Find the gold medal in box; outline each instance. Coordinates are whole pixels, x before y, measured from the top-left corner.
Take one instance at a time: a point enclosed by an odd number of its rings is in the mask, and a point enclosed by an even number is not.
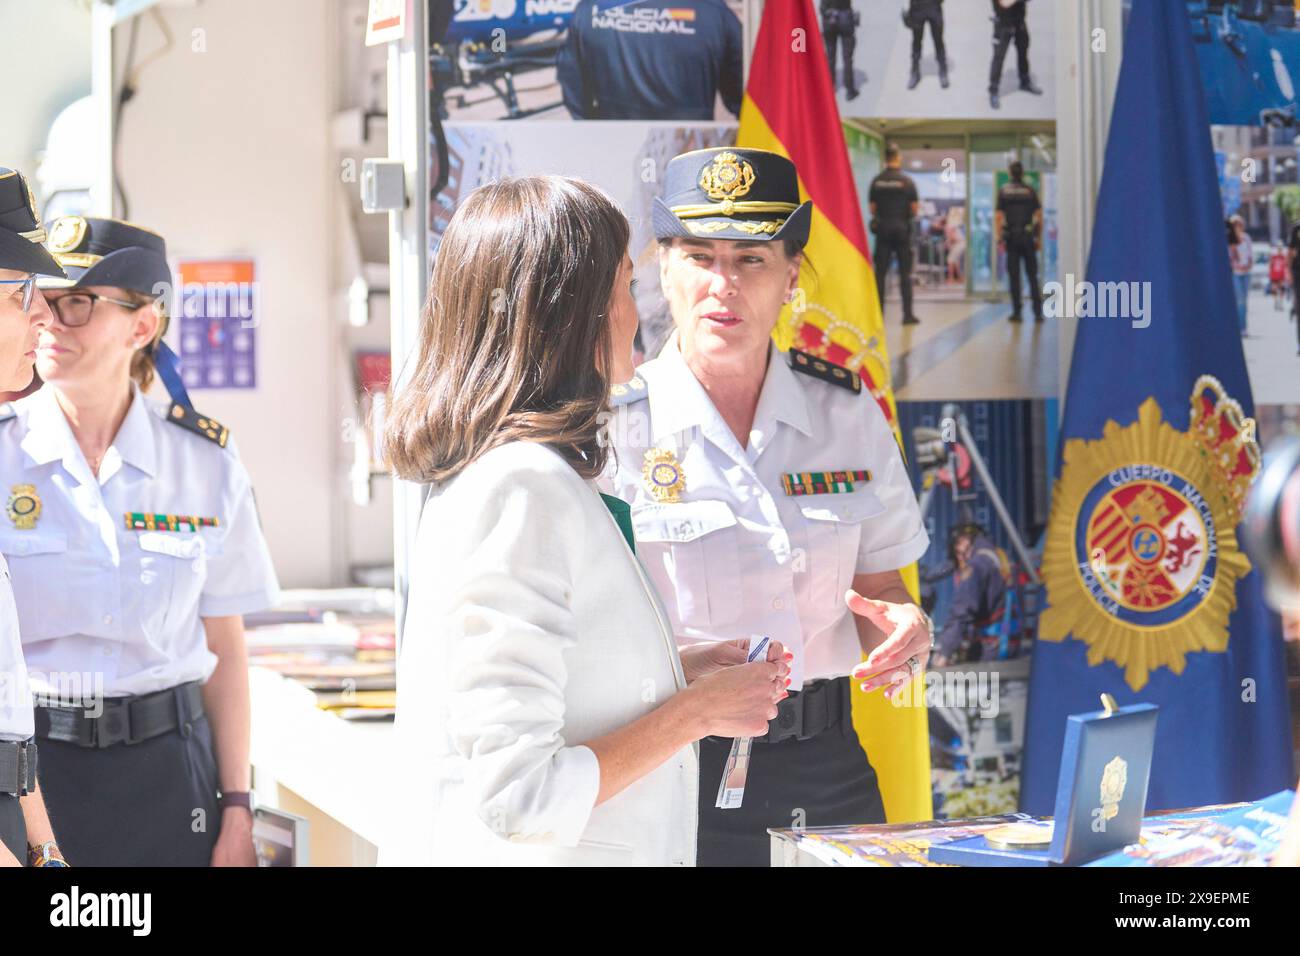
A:
[[[1053,824],[1043,824],[1024,822],[997,827],[984,834],[985,840],[990,847],[1003,850],[1043,849],[1050,845],[1054,829]]]

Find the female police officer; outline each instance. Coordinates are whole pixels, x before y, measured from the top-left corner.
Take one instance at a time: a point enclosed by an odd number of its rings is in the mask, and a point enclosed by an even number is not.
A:
[[[632,506],[638,550],[668,607],[680,647],[713,641],[717,663],[729,663],[738,652],[733,642],[763,634],[793,650],[791,693],[764,738],[755,739],[741,808],[719,810],[714,803],[730,740],[702,739],[698,863],[765,865],[769,859],[767,827],[883,822],[885,815],[874,774],[850,724],[850,671],[870,690],[888,685],[902,667],[919,674],[933,640],[929,620],[909,599],[897,570],[916,560],[929,546],[914,495],[890,427],[854,373],[802,352],[777,353],[770,338],[781,309],[796,289],[811,218],[811,203],[800,204],[795,168],[787,158],[761,150],[701,149],[673,158],[665,171],[665,201],[655,200],[654,225],[660,244],[660,278],[677,331],[660,356],[640,368],[632,383],[614,388],[611,434],[618,464],[610,477],[615,492]],[[862,649],[872,654],[860,668]]]
[[[47,295],[55,320],[40,336],[36,367],[46,385],[14,405],[11,417],[0,424],[0,479],[11,491],[10,524],[0,527],[0,551],[9,557],[36,709],[43,788],[67,858],[75,865],[254,864],[248,796],[249,696],[241,614],[273,604],[278,586],[257,518],[249,477],[221,425],[177,400],[165,408],[144,399],[162,348],[163,316],[156,298],[171,287],[163,239],[140,227],[112,220],[65,217],[51,224],[49,247],[70,279]]]
[[[62,865],[36,779],[38,751],[34,743],[31,695],[19,636],[17,615],[6,561],[0,555],[0,866],[20,866],[25,859],[36,866]],[[30,384],[38,336],[51,322],[51,313],[36,285],[37,275],[64,275],[60,268],[40,244],[45,237],[30,189],[21,173],[0,166],[0,391],[21,391]]]

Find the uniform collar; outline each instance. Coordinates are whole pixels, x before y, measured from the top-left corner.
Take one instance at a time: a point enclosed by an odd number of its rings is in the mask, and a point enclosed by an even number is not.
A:
[[[708,394],[687,365],[679,349],[675,332],[664,347],[655,363],[658,373],[649,392],[652,422],[652,439],[655,443],[693,427],[700,427],[707,436],[719,426],[734,441],[734,436],[721,418]],[[785,355],[769,344],[768,367],[759,398],[754,421],[754,432],[767,435],[774,431],[771,422],[781,421],[810,436],[812,432],[811,419],[804,391],[786,362]]]
[[[157,470],[157,451],[153,423],[147,400],[133,380],[132,385],[132,402],[113,443],[123,461],[154,477]]]
[[[44,385],[29,399],[30,405],[21,446],[36,466],[60,459],[69,472],[80,477],[85,463],[68,422],[57,402],[53,388]],[[155,476],[157,464],[156,447],[146,401],[133,381],[131,405],[100,468],[100,482],[106,481],[117,468],[117,462],[110,461],[115,457],[140,469],[151,477]]]
[[[795,428],[807,436],[812,437],[811,417],[805,392],[803,386],[787,361],[787,353],[779,352],[774,345],[769,345],[768,369],[756,411],[754,426],[756,430],[770,421],[781,421]]]

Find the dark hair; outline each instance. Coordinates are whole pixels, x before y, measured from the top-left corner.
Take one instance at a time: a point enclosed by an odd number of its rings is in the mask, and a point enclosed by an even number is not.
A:
[[[442,236],[422,317],[417,364],[411,377],[393,403],[383,442],[387,458],[399,477],[422,483],[447,479],[493,448],[517,440],[544,443],[557,450],[583,478],[595,477],[604,467],[607,450],[600,438],[601,418],[607,407],[612,352],[608,307],[631,238],[627,220],[611,199],[592,184],[556,175],[504,179],[475,189],[459,207]]]
[[[1009,167],[1009,173],[1011,178],[1018,182],[1022,179],[1024,170],[1023,165],[1020,161],[1017,160],[1012,162]]]
[[[900,151],[898,146],[894,143],[888,143],[885,148],[884,155],[885,162],[891,162],[900,158]]]

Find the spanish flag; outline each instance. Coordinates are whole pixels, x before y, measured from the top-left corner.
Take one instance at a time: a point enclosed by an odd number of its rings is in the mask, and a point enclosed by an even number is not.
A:
[[[813,201],[813,218],[801,283],[802,294],[784,311],[773,335],[779,349],[798,348],[858,371],[901,443],[889,375],[889,364],[881,313],[862,216],[819,27],[811,0],[781,0],[765,4],[739,123],[737,146],[770,150],[791,158],[799,172],[801,199]],[[932,812],[927,712],[924,707],[894,706],[879,693],[854,695],[854,719],[859,735],[878,776],[889,822],[930,820]],[[915,565],[903,570],[903,578],[915,600],[918,585]]]

